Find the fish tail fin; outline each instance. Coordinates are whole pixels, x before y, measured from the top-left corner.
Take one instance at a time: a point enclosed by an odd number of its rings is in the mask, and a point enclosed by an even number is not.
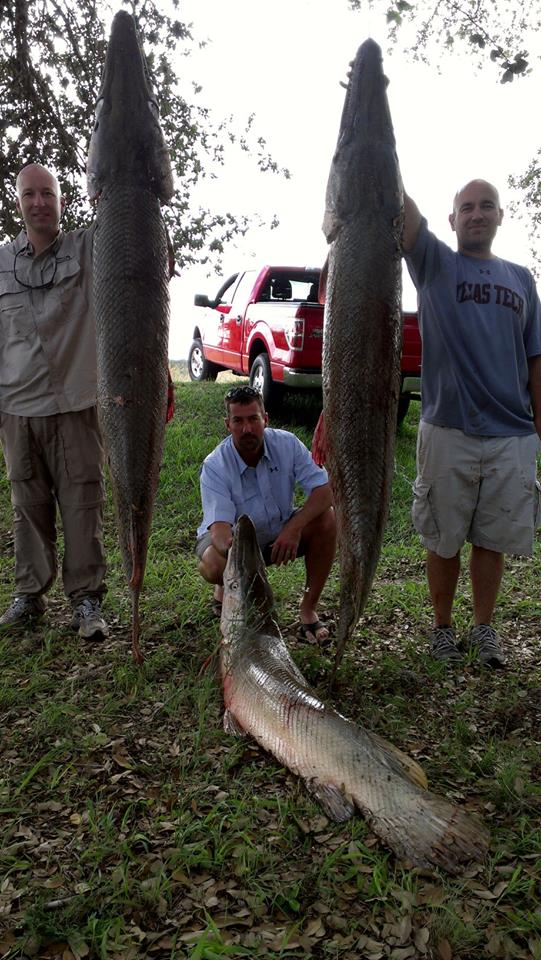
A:
[[[140,648],[140,632],[139,599],[144,577],[146,557],[146,537],[142,525],[143,513],[132,506],[131,514],[129,540],[129,547],[132,564],[131,575],[129,581],[129,585],[132,595],[132,659],[139,664],[144,663],[144,658]]]
[[[132,657],[135,663],[140,664],[144,662],[144,658],[140,648],[139,640],[140,638],[139,600],[139,589],[132,589]]]
[[[132,566],[129,582],[130,589],[140,591],[143,582],[146,557],[146,537],[142,527],[143,512],[132,506],[130,522],[129,544]]]
[[[330,678],[329,685],[330,689],[333,689],[335,685],[337,673],[343,657],[344,652],[350,633],[350,629],[343,629],[343,620],[340,620],[338,627],[337,634],[335,657]]]
[[[413,788],[409,800],[399,793],[395,804],[389,808],[384,800],[377,810],[364,810],[365,815],[373,830],[400,856],[422,867],[441,867],[453,874],[460,874],[464,864],[473,860],[479,862],[486,857],[490,837],[488,831],[479,819],[464,809],[434,794]]]
[[[340,576],[341,580],[340,601],[340,607],[337,634],[335,659],[332,671],[330,685],[334,686],[336,675],[344,653],[345,648],[357,625],[364,609],[374,575],[376,557],[368,563],[361,562],[347,546],[347,534],[344,533],[340,550]]]
[[[338,622],[335,657],[331,675],[330,684],[331,688],[334,686],[338,669],[341,663],[346,646],[357,623],[359,618],[359,614],[355,604],[351,600],[345,603],[341,600],[339,621]]]

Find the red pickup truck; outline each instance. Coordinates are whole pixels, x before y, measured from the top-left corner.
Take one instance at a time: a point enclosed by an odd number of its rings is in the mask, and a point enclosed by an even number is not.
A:
[[[317,301],[321,269],[267,265],[258,271],[253,269],[234,274],[224,282],[213,299],[200,293],[195,296],[195,305],[205,310],[195,328],[188,358],[188,371],[192,381],[213,380],[222,369],[250,377],[250,383],[262,391],[266,407],[270,410],[285,389],[321,388],[322,378],[321,374],[324,306]],[[403,330],[402,381],[398,415],[398,423],[405,417],[411,397],[420,397],[421,342],[415,313],[405,313]]]

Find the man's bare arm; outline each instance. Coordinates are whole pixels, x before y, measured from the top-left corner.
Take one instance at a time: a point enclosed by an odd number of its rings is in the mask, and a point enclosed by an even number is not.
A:
[[[216,521],[209,526],[211,537],[211,543],[215,550],[222,556],[226,557],[232,542],[233,537],[232,526],[229,522],[221,521]]]
[[[271,556],[273,563],[282,564],[295,559],[302,533],[305,526],[332,506],[332,498],[330,486],[328,482],[313,489],[301,509],[296,512],[284,526],[276,538],[272,547]]]
[[[422,218],[422,216],[415,202],[406,194],[404,194],[404,225],[402,237],[402,248],[405,253],[410,252],[413,248],[417,239]]]

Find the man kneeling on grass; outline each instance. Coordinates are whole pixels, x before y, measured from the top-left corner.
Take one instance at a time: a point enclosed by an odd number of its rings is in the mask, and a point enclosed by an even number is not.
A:
[[[328,638],[328,630],[318,619],[317,606],[334,559],[336,544],[336,524],[327,472],[315,465],[308,450],[295,435],[287,431],[269,428],[261,394],[254,387],[233,387],[225,396],[226,415],[225,424],[230,435],[216,447],[203,463],[200,480],[203,520],[197,532],[196,554],[199,560],[199,571],[206,581],[214,585],[215,613],[219,614],[223,595],[222,578],[236,520],[243,514],[249,515],[255,525],[258,541],[267,564],[285,565],[300,556],[305,557],[306,585],[300,606],[301,634],[308,639],[323,642]],[[293,501],[297,482],[307,497],[302,507],[294,510]]]

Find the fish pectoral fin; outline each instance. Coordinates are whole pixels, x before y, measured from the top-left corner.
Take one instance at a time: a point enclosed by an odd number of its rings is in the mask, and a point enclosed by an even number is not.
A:
[[[319,781],[314,778],[306,781],[307,788],[311,794],[315,796],[324,809],[328,816],[335,821],[341,822],[349,819],[353,816],[355,809],[353,801],[346,797],[342,790],[333,784],[325,783]]]
[[[328,244],[333,243],[340,231],[343,225],[343,221],[336,213],[333,209],[327,208],[324,215],[322,229]]]
[[[226,708],[224,713],[223,722],[223,727],[225,732],[233,736],[240,736],[244,737],[247,735],[244,729],[237,720],[230,710]]]

